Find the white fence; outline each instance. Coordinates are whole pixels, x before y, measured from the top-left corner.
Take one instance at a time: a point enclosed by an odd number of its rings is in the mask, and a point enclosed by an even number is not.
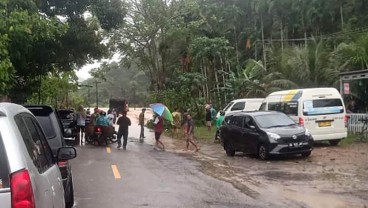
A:
[[[348,132],[356,133],[361,132],[364,125],[364,121],[363,123],[362,119],[366,119],[368,118],[368,114],[348,114],[349,117],[348,122]]]

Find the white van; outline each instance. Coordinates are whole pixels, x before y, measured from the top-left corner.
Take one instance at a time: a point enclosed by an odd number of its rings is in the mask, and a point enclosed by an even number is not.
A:
[[[335,88],[310,88],[308,89],[300,89],[281,91],[272,93],[265,98],[259,110],[274,110],[283,112],[291,117],[295,121],[301,125],[304,125],[312,135],[315,141],[329,141],[331,145],[337,145],[340,140],[347,137],[347,118],[344,103],[340,94]]]
[[[261,105],[264,98],[250,98],[248,99],[237,99],[230,102],[223,110],[225,113],[225,115],[231,112],[232,113],[246,111],[254,111],[258,110]],[[217,115],[218,118],[219,114],[219,112]]]

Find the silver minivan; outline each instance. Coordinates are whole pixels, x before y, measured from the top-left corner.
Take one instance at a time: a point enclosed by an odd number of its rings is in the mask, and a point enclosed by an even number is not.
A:
[[[25,207],[34,208],[65,208],[64,192],[61,175],[57,163],[60,160],[68,160],[76,157],[76,150],[72,147],[62,147],[58,149],[56,157],[53,157],[51,150],[47,142],[45,135],[35,117],[25,108],[19,105],[8,103],[0,103],[0,208],[7,208]]]

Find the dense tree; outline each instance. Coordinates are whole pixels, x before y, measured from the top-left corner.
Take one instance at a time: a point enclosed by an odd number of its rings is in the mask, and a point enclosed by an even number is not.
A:
[[[9,94],[13,101],[21,103],[41,87],[41,82],[48,76],[50,72],[55,73],[70,72],[79,68],[92,60],[101,58],[108,55],[107,46],[102,43],[103,37],[103,31],[110,31],[122,24],[125,12],[121,1],[105,1],[102,6],[100,1],[79,0],[73,1],[65,1],[43,0],[39,1],[27,0],[2,0],[0,4],[1,15],[0,30],[0,47],[4,49],[1,53],[0,83],[2,87],[0,93]],[[85,17],[89,13],[91,18]]]

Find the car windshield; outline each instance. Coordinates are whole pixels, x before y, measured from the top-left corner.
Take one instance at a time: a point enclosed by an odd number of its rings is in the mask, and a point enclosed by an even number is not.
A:
[[[259,127],[264,128],[280,127],[287,126],[296,125],[296,123],[286,115],[284,114],[267,114],[265,115],[261,115],[255,116],[255,119],[259,126]]]
[[[6,154],[4,145],[2,140],[1,133],[0,134],[0,189],[5,188],[9,188],[9,169],[7,156]]]
[[[55,131],[54,130],[52,121],[50,117],[48,116],[36,116],[36,117],[42,128],[47,138],[47,139],[51,139],[55,137],[56,135]]]
[[[59,111],[58,112],[58,113],[60,117],[60,119],[72,119],[73,117],[72,111],[69,111],[61,110]]]

